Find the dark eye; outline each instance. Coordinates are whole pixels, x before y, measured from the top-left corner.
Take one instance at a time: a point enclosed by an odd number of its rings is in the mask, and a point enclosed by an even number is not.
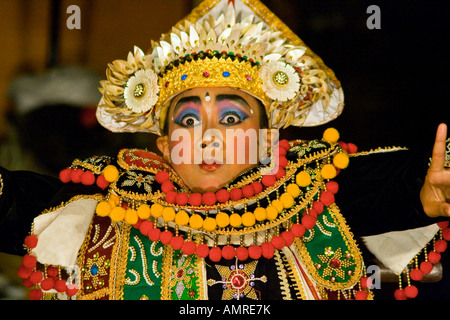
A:
[[[198,118],[192,115],[186,115],[186,116],[182,118],[179,124],[182,126],[187,127],[192,127],[196,126],[201,123]]]
[[[231,113],[226,115],[221,119],[220,123],[223,124],[228,125],[232,125],[240,123],[244,120],[242,119],[237,114]]]

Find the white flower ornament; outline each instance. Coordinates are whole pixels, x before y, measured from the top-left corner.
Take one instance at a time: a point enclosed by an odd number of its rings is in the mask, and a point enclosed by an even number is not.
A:
[[[260,70],[260,76],[263,81],[262,88],[269,98],[282,102],[293,99],[298,92],[300,87],[300,77],[294,68],[289,64],[279,61],[265,63]]]
[[[157,103],[158,99],[159,88],[158,83],[158,76],[153,70],[149,69],[141,69],[136,71],[134,75],[128,79],[124,92],[125,103],[128,108],[129,109],[136,113],[144,113],[152,109],[153,106]]]

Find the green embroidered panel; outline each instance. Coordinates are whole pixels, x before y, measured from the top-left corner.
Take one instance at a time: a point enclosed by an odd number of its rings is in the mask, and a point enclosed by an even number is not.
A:
[[[123,290],[125,300],[136,300],[140,299],[161,300],[161,274],[162,268],[163,246],[160,242],[152,242],[147,237],[142,235],[138,229],[131,228],[130,233],[128,254],[127,267],[125,278],[125,282]]]
[[[329,207],[325,207],[323,212],[318,216],[316,224],[311,230],[306,230],[303,240],[298,245],[303,260],[310,274],[321,284],[334,290],[339,289],[345,289],[353,286],[360,279],[362,268],[362,257],[351,232],[348,227],[337,206],[333,205]]]
[[[199,298],[199,280],[197,272],[198,265],[198,259],[196,255],[191,255],[187,256],[182,254],[181,250],[175,250],[173,253],[173,258],[171,268],[172,272],[169,280],[171,291],[171,296],[172,300],[194,300]]]

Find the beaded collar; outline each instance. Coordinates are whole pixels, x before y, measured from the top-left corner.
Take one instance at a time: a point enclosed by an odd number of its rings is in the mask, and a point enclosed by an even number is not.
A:
[[[216,192],[196,193],[189,193],[186,187],[173,169],[158,156],[151,152],[135,149],[125,149],[120,152],[116,166],[108,164],[101,173],[109,184],[109,191],[104,201],[99,202],[96,213],[101,216],[109,216],[114,222],[131,224],[153,241],[160,241],[176,250],[182,250],[186,255],[195,254],[203,258],[208,256],[212,261],[218,261],[222,258],[231,259],[235,257],[244,260],[249,257],[256,259],[261,257],[272,258],[275,250],[291,245],[296,237],[302,237],[306,231],[314,228],[318,216],[323,212],[325,206],[334,204],[334,195],[338,189],[337,183],[331,180],[348,165],[348,154],[337,142],[338,135],[335,129],[328,129],[323,139],[309,141],[297,140],[293,141],[281,140],[272,152],[272,164],[258,166],[242,174],[228,185]]]

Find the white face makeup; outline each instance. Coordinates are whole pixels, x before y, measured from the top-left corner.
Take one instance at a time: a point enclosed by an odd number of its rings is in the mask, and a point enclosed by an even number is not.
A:
[[[255,98],[244,92],[230,88],[196,88],[184,92],[174,100],[169,109],[169,119],[167,136],[159,138],[162,143],[157,143],[167,160],[186,184],[193,191],[214,191],[230,182],[240,174],[258,164],[258,149],[261,112],[264,112]]]

